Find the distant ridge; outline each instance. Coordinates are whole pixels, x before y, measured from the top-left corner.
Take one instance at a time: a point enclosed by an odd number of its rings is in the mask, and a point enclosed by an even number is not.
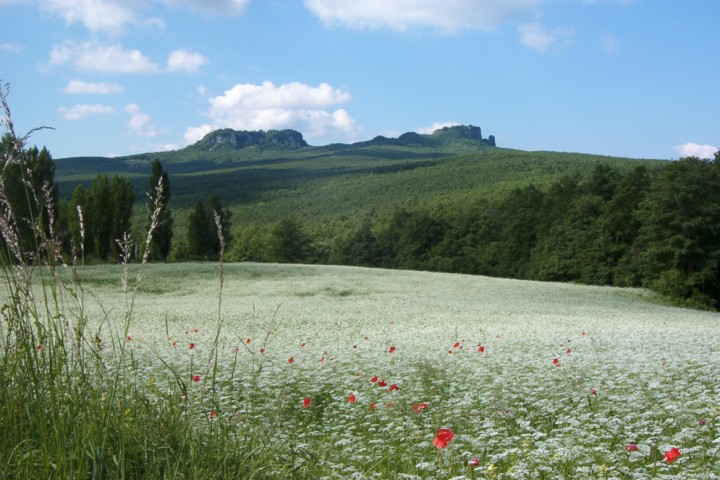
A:
[[[369,141],[352,144],[356,146],[390,145],[397,146],[440,147],[449,145],[457,142],[473,144],[479,147],[496,146],[495,139],[492,135],[485,139],[482,136],[481,128],[470,125],[467,126],[462,125],[458,126],[446,127],[436,130],[431,134],[421,134],[414,132],[408,132],[401,135],[397,138],[389,138],[382,136],[378,136]]]
[[[269,151],[293,151],[305,148],[311,147],[304,139],[302,133],[291,129],[279,130],[239,131],[227,128],[213,131],[207,134],[199,141],[182,150],[190,152],[208,152],[241,150],[250,147],[260,152]],[[408,132],[401,135],[397,138],[389,138],[382,136],[378,136],[371,140],[348,144],[334,144],[331,146],[358,147],[376,146],[443,147],[458,142],[479,147],[496,147],[495,138],[491,135],[486,139],[482,137],[481,127],[469,125],[459,125],[435,130],[432,134],[421,134],[414,132]]]

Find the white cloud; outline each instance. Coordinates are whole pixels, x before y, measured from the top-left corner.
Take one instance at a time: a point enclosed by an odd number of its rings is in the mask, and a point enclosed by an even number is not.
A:
[[[210,108],[208,115],[211,120],[211,124],[189,127],[185,134],[185,140],[189,143],[195,142],[214,129],[223,128],[231,128],[239,130],[262,130],[291,128],[302,132],[309,140],[332,141],[351,138],[358,134],[359,128],[357,124],[347,111],[341,108],[333,110],[334,106],[348,102],[351,98],[350,94],[325,83],[312,87],[302,83],[294,82],[277,86],[270,82],[265,82],[261,85],[249,84],[238,84],[220,96],[209,98]]]
[[[604,35],[601,40],[601,49],[607,53],[613,53],[617,52],[618,48],[619,48],[620,42],[617,38],[611,35]]]
[[[12,53],[19,54],[23,52],[25,48],[24,45],[16,43],[4,43],[0,44],[0,51],[4,51]]]
[[[126,50],[119,44],[104,44],[93,41],[89,41],[81,44],[66,42],[53,48],[50,53],[49,66],[56,66],[68,64],[79,70],[92,71],[107,73],[126,73],[130,74],[141,73],[154,73],[160,70],[158,66],[138,50]]]
[[[115,113],[115,109],[110,106],[98,104],[79,104],[69,108],[62,107],[57,110],[61,113],[63,119],[73,121],[82,119],[90,116]]]
[[[95,41],[88,41],[83,43],[66,42],[60,45],[56,45],[50,52],[48,66],[72,65],[76,70],[109,73],[142,74],[166,72],[180,72],[191,73],[195,72],[208,61],[205,57],[185,49],[175,50],[169,54],[166,67],[164,69],[137,49],[126,49],[119,43],[108,44]]]
[[[61,18],[69,25],[79,23],[95,34],[101,32],[116,35],[124,33],[126,26],[139,23],[138,14],[148,9],[155,3],[161,3],[172,7],[189,8],[193,10],[226,15],[238,15],[243,13],[250,0],[113,0],[35,0],[42,10]],[[147,25],[164,29],[166,24],[163,19],[158,17],[154,17],[141,22]]]
[[[46,0],[38,2],[42,9],[57,15],[64,19],[67,24],[81,23],[89,30],[94,33],[103,32],[114,34],[121,34],[126,24],[135,22],[135,14],[131,6],[133,2],[121,2],[109,0]]]
[[[689,142],[688,143],[681,145],[675,147],[675,151],[682,157],[695,157],[707,159],[712,159],[716,152],[720,151],[720,147],[708,144],[700,144]]]
[[[341,25],[356,29],[375,29],[386,28],[401,31],[414,27],[430,27],[449,32],[465,29],[491,29],[514,17],[533,13],[534,9],[546,0],[365,0],[361,2],[356,0],[305,0],[305,6],[329,26]]]
[[[159,30],[166,30],[167,27],[166,23],[163,18],[157,17],[152,17],[154,18],[149,18],[144,21],[145,25],[151,27],[157,28]]]
[[[197,72],[201,66],[205,65],[208,61],[206,58],[199,54],[193,53],[185,49],[181,49],[179,50],[175,50],[169,54],[167,68],[170,72],[180,71],[191,73]]]
[[[154,151],[158,152],[163,151],[171,151],[178,150],[180,147],[176,144],[171,143],[168,143],[164,144],[154,144],[151,146],[151,150]]]
[[[520,41],[523,45],[543,53],[547,52],[551,46],[557,43],[559,39],[569,40],[573,35],[572,31],[566,29],[560,28],[549,30],[543,25],[539,23],[524,24],[519,27]]]
[[[79,80],[71,80],[63,90],[64,93],[75,94],[106,94],[119,93],[123,91],[123,87],[117,84],[103,83],[89,83]]]
[[[442,123],[438,122],[433,123],[431,126],[418,128],[416,131],[421,134],[431,134],[435,131],[442,128],[456,126],[460,125],[460,123],[452,121],[443,122]]]
[[[130,114],[131,117],[128,123],[131,133],[132,133],[138,136],[147,137],[154,137],[158,135],[158,132],[153,124],[150,116],[142,111],[138,105],[134,104],[129,104],[125,107],[124,111]]]
[[[182,7],[188,7],[197,11],[204,11],[214,13],[237,15],[244,13],[246,8],[250,1],[251,0],[164,0],[163,3],[173,6]]]

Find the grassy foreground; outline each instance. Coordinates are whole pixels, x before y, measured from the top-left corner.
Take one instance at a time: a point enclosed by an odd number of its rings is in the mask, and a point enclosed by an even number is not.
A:
[[[661,306],[645,291],[517,281],[458,275],[319,266],[240,264],[176,264],[135,266],[105,266],[26,271],[29,281],[8,267],[0,328],[0,478],[402,478],[406,479],[645,478],[720,478],[720,314]]]

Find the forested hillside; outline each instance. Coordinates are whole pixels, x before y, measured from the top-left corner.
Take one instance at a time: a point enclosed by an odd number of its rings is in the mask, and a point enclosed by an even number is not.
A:
[[[223,247],[226,259],[236,261],[327,263],[455,272],[517,278],[623,286],[643,286],[699,306],[717,308],[720,304],[720,161],[705,161],[692,158],[669,162],[550,152],[526,152],[495,147],[495,138],[483,138],[479,127],[449,127],[429,135],[409,133],[393,139],[382,137],[350,145],[308,146],[297,131],[250,132],[218,131],[184,150],[112,159],[96,158],[59,159],[50,169],[48,151],[27,150],[27,162],[38,165],[59,196],[56,231],[66,253],[87,261],[111,261],[121,255],[118,226],[132,224],[130,240],[142,257],[147,227],[156,220],[164,233],[147,244],[154,260],[214,259]],[[4,172],[8,183],[22,175],[8,167]],[[163,178],[163,195],[151,194],[149,203],[144,192],[154,192]],[[41,178],[32,187],[41,195]]]

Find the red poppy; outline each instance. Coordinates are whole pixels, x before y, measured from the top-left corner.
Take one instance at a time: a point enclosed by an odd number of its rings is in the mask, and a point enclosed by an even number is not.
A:
[[[263,354],[265,352],[265,348],[263,347],[261,347],[259,351],[259,353]]]
[[[634,452],[639,450],[639,448],[637,444],[632,443],[632,444],[625,445],[624,449],[627,451],[632,452]]]
[[[38,344],[36,347],[36,350],[43,350],[43,348],[44,348],[42,344]]]
[[[172,344],[173,347],[176,347],[177,342],[175,341],[173,341]]]
[[[571,348],[567,348],[566,353],[566,354],[570,354],[571,352]]]
[[[199,382],[201,378],[199,375],[194,375],[192,378],[193,381],[195,382]]]
[[[706,423],[706,419],[704,418],[700,418],[699,423],[700,426],[704,426]]]
[[[294,357],[290,357],[288,360],[288,362],[289,364],[293,364],[295,362]]]
[[[468,465],[474,467],[480,465],[480,459],[476,457],[473,458],[472,458],[468,461]]]
[[[592,388],[590,388],[590,394],[595,396],[598,393],[596,389]]]
[[[370,380],[371,383],[374,383],[378,381],[378,377],[379,376],[375,375],[371,377]]]
[[[413,410],[417,413],[421,413],[424,410],[428,408],[428,407],[427,403],[416,403],[412,405]]]
[[[485,346],[481,345],[478,345],[478,350],[476,350],[480,353],[484,353],[485,351]]]
[[[454,436],[453,432],[449,429],[445,428],[438,429],[438,431],[432,443],[438,448],[446,448],[448,444]]]
[[[393,353],[396,349],[396,347],[395,346],[391,346],[389,349],[389,353]]]
[[[348,397],[348,402],[351,403],[355,403],[357,400],[357,398],[355,394],[350,394]]]
[[[558,359],[557,357],[553,359],[552,364],[557,367],[560,367],[559,357]]]
[[[389,391],[395,391],[399,390],[399,386],[397,384],[393,384],[389,386]]]
[[[454,348],[458,348],[460,346],[460,342],[455,342],[453,346]]]
[[[190,342],[192,343],[189,344],[189,349],[191,350],[195,348],[195,343]]]
[[[212,419],[216,419],[218,415],[218,412],[216,410],[212,410],[209,415],[209,418]]]
[[[303,402],[303,408],[305,409],[309,408],[309,407],[311,403],[311,397],[306,397]]]
[[[128,341],[131,341],[132,339],[132,337],[128,335],[127,338]]]
[[[665,460],[668,464],[672,463],[678,459],[680,458],[681,454],[680,450],[678,448],[674,447],[665,453]]]
[[[374,402],[369,405],[372,410],[375,410],[377,408],[377,404],[378,403]]]
[[[246,338],[245,342],[246,344],[250,344],[251,342],[251,338]]]
[[[380,387],[384,387],[388,385],[386,381],[383,378],[379,383],[378,381],[378,386]]]

